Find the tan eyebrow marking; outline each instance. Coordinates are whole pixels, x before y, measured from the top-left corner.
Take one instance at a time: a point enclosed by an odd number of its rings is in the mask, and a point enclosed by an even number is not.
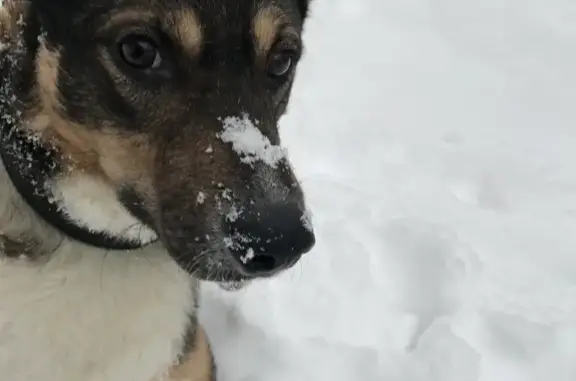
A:
[[[110,16],[109,20],[99,29],[100,33],[114,27],[126,24],[135,24],[139,23],[146,24],[151,24],[157,20],[161,23],[162,29],[173,38],[176,43],[181,46],[187,51],[194,54],[198,54],[202,44],[202,26],[195,11],[188,8],[175,11],[170,11],[162,10],[156,13],[152,10],[135,8],[133,9],[124,10]]]
[[[201,48],[203,36],[201,23],[195,11],[191,9],[183,9],[173,13],[166,27],[180,45],[187,51],[194,54],[198,54]]]
[[[118,13],[112,14],[103,26],[98,29],[99,32],[101,32],[111,28],[115,26],[137,22],[149,22],[155,19],[156,15],[150,10],[139,9],[130,9],[121,11]]]
[[[292,34],[297,36],[298,34],[292,27],[286,27],[288,24],[288,18],[282,10],[276,6],[272,5],[259,9],[254,18],[252,23],[256,53],[262,56],[266,56],[276,40],[279,33],[283,33]]]

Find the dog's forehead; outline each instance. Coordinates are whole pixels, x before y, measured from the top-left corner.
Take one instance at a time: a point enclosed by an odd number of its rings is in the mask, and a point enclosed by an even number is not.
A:
[[[184,45],[187,49],[197,51],[199,46],[246,46],[247,37],[256,41],[257,48],[263,53],[269,49],[279,29],[290,30],[297,38],[301,31],[303,20],[298,11],[298,3],[294,0],[96,0],[81,3],[76,0],[55,0],[64,2],[71,1],[75,2],[73,6],[64,8],[70,16],[68,20],[74,20],[75,27],[89,34],[112,28],[117,31],[124,26],[138,24],[159,25],[180,44]],[[85,29],[85,25],[92,25],[93,28]]]
[[[296,1],[292,0],[97,0],[93,2],[86,2],[78,10],[79,18],[95,16],[104,13],[112,15],[125,11],[131,11],[143,15],[147,13],[152,14],[159,19],[176,14],[180,14],[192,18],[206,28],[215,27],[222,29],[223,24],[228,28],[238,26],[245,26],[253,23],[254,19],[265,12],[272,13],[279,17],[284,17],[286,22],[292,22],[298,25]]]

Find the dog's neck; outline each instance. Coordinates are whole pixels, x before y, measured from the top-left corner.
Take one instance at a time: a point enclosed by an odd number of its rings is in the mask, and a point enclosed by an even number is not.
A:
[[[48,148],[37,139],[16,128],[12,128],[1,121],[0,132],[1,136],[0,143],[0,156],[4,167],[14,187],[31,208],[47,222],[60,231],[71,238],[93,246],[109,250],[124,250],[140,248],[142,243],[125,238],[115,237],[104,232],[93,231],[70,219],[61,204],[57,202],[55,196],[47,184],[57,173],[58,165],[54,149]]]
[[[58,155],[56,149],[42,141],[26,129],[21,127],[21,117],[17,109],[18,101],[14,89],[13,74],[20,64],[21,59],[26,56],[26,52],[5,52],[0,52],[0,163],[17,192],[25,201],[42,219],[65,235],[89,245],[108,250],[125,250],[139,248],[148,243],[123,234],[116,236],[108,232],[92,229],[71,218],[62,204],[58,202],[48,183],[60,172]],[[21,46],[16,48],[25,49]]]

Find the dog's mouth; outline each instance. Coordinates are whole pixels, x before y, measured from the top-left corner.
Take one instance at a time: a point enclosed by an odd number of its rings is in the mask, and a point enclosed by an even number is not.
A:
[[[246,280],[247,281],[230,281],[218,282],[219,287],[224,290],[230,292],[237,291],[242,289],[250,282]]]
[[[285,253],[281,252],[265,252],[261,251],[256,256],[253,248],[241,251],[231,249],[222,244],[214,243],[215,248],[197,249],[190,249],[186,251],[175,249],[171,242],[165,242],[165,246],[169,247],[168,251],[172,257],[179,265],[183,269],[196,278],[205,281],[216,282],[223,290],[232,291],[241,289],[253,280],[272,277],[280,272],[290,269],[297,263],[308,248],[304,248],[302,252]]]

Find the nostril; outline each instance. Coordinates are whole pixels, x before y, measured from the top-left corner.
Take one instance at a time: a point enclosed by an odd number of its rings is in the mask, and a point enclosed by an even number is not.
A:
[[[277,266],[276,260],[273,256],[267,255],[258,255],[246,260],[243,264],[244,269],[251,273],[268,273],[274,270]]]
[[[233,221],[227,221],[226,226],[229,234],[228,245],[230,252],[243,272],[252,275],[270,274],[276,271],[293,266],[303,254],[309,251],[315,245],[315,237],[309,226],[303,222],[302,209],[296,206],[283,204],[271,206],[244,213]]]

